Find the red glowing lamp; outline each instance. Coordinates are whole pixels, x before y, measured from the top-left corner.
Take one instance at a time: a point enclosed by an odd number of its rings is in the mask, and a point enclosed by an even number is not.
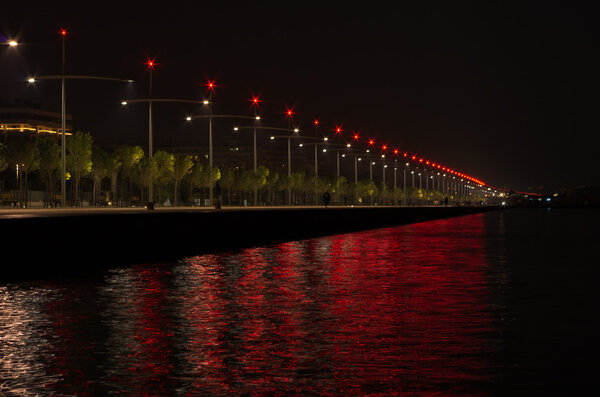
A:
[[[215,84],[214,80],[208,80],[206,86],[208,87],[209,91],[213,91],[214,93]]]
[[[148,69],[154,69],[154,67],[156,63],[155,64],[155,59],[150,59],[148,58],[146,63],[148,67]]]
[[[357,133],[355,133],[353,137],[354,140],[358,140],[359,138],[359,134]]]
[[[369,139],[369,146],[373,146],[374,144],[374,139]]]

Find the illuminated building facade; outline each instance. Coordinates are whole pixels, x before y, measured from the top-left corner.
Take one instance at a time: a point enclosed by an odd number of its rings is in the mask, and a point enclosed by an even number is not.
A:
[[[14,104],[0,103],[0,130],[6,136],[12,133],[37,135],[42,134],[52,134],[57,135],[61,133],[61,113],[42,110],[37,106],[27,103],[15,102]],[[71,115],[66,115],[66,134],[71,135]]]

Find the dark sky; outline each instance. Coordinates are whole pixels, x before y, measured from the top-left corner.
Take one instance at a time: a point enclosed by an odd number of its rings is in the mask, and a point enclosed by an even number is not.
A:
[[[17,49],[1,48],[2,100],[28,99],[51,110],[59,110],[60,89],[57,82],[45,82],[31,88],[21,82],[29,73],[52,74],[60,73],[59,27],[68,28],[67,73],[132,78],[137,82],[129,88],[117,83],[73,82],[68,85],[68,112],[73,114],[75,128],[91,132],[95,141],[146,145],[147,117],[143,104],[121,109],[120,98],[146,96],[147,88],[146,58],[155,58],[158,65],[153,75],[154,97],[204,99],[206,79],[217,79],[215,112],[248,113],[250,95],[261,94],[261,112],[269,125],[283,125],[285,106],[294,106],[295,119],[306,132],[316,116],[327,130],[341,123],[344,129],[423,156],[468,173],[494,186],[523,190],[548,190],[581,185],[600,185],[600,177],[596,167],[598,146],[599,36],[593,10],[578,2],[421,2],[417,4],[362,2],[358,4],[291,2],[256,3],[164,2],[159,7],[102,3],[90,8],[61,7],[55,2],[5,9],[0,17],[0,33],[30,43]],[[168,144],[206,144],[202,123],[186,124],[180,118],[195,109],[186,105],[164,105],[157,111],[156,141]]]

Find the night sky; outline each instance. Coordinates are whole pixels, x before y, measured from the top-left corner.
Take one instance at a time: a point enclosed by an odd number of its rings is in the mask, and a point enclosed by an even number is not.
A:
[[[145,97],[147,89],[146,59],[151,58],[158,62],[153,77],[154,97],[204,99],[207,79],[216,80],[215,112],[248,114],[252,94],[262,97],[261,112],[268,125],[286,126],[284,114],[286,107],[294,107],[296,124],[310,135],[315,116],[326,131],[343,124],[343,129],[423,156],[466,172],[496,187],[543,192],[582,185],[600,185],[600,176],[596,169],[598,145],[599,33],[593,10],[575,2],[421,2],[417,4],[362,2],[357,5],[298,2],[248,3],[243,5],[223,2],[161,3],[161,7],[99,3],[95,8],[60,7],[56,1],[37,5],[2,8],[0,34],[29,44],[15,48],[0,47],[1,101],[28,100],[50,110],[60,111],[60,83],[47,81],[31,87],[22,81],[30,74],[60,74],[61,58],[59,28],[68,29],[67,73],[129,78],[136,80],[132,87],[117,83],[69,81],[66,112],[73,114],[75,130],[90,131],[97,143],[147,144],[147,117],[145,105],[119,106],[122,98]],[[185,113],[200,113],[189,105],[165,105],[156,110],[156,143],[168,145],[206,145],[206,131],[201,122],[184,123]]]

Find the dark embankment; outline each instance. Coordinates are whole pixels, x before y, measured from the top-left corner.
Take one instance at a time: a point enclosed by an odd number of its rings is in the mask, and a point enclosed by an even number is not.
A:
[[[496,207],[454,207],[386,208],[338,208],[196,211],[192,210],[125,213],[93,213],[82,215],[39,215],[27,217],[8,217],[0,219],[0,227],[2,238],[1,282],[62,276],[73,276],[96,270],[138,263],[158,262],[206,253],[282,242],[306,238],[392,226],[494,210]]]

